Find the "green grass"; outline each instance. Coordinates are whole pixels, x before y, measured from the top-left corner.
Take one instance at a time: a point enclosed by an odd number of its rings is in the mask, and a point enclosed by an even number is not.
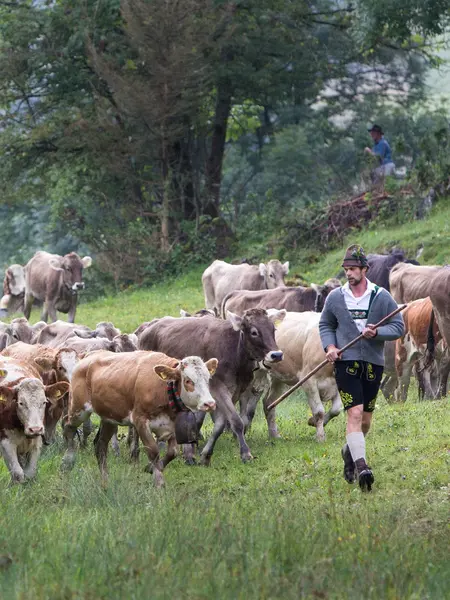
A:
[[[373,494],[365,495],[343,480],[340,453],[345,428],[343,415],[328,425],[326,443],[318,444],[306,423],[308,414],[302,391],[278,407],[278,423],[283,439],[269,443],[263,418],[260,413],[247,440],[256,459],[249,465],[240,464],[237,444],[229,433],[218,440],[211,468],[187,467],[181,460],[174,461],[165,472],[166,490],[154,490],[151,477],[143,472],[144,458],[137,468],[129,463],[124,441],[120,458],[109,456],[110,477],[107,489],[102,489],[91,446],[80,453],[74,471],[61,475],[62,440],[44,451],[35,483],[10,488],[6,466],[0,462],[0,599],[154,599],[177,598],[202,599],[380,599],[417,600],[450,598],[449,587],[448,466],[450,429],[448,400],[418,403],[414,392],[405,405],[389,405],[380,398],[368,442],[368,457],[376,478]],[[80,305],[76,321],[92,326],[102,320],[111,320],[124,331],[131,331],[142,322],[164,314],[178,315],[180,308],[195,310],[203,306],[200,267],[174,281]],[[424,262],[449,262],[449,207],[441,206],[429,220],[382,231],[368,231],[357,236],[368,251],[381,251],[396,243],[413,254],[421,242],[425,245]],[[292,269],[319,283],[339,271],[342,249],[325,256],[312,267],[297,261]]]
[[[230,434],[218,441],[211,468],[187,467],[178,459],[165,470],[166,490],[155,491],[150,475],[143,473],[144,458],[138,468],[129,464],[124,441],[121,458],[109,457],[110,473],[108,489],[102,489],[91,447],[80,453],[74,470],[68,474],[60,474],[62,443],[45,450],[36,483],[9,488],[6,467],[0,465],[0,595],[2,599],[107,598],[272,599],[276,598],[397,599],[449,598],[450,563],[448,559],[448,443],[450,436],[447,401],[390,405],[380,400],[368,442],[369,458],[377,480],[373,493],[367,496],[343,480],[339,451],[345,434],[343,416],[328,425],[326,443],[320,444],[313,440],[313,430],[306,425],[307,410],[300,394],[279,407],[279,424],[284,439],[269,444],[263,417],[259,416],[248,439],[256,460],[247,466],[239,462],[237,445]],[[13,562],[1,567],[5,555]]]

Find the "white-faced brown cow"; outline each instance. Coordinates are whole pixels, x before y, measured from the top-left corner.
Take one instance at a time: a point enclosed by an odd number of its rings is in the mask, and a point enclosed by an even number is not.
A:
[[[101,418],[100,436],[94,449],[102,475],[106,476],[106,460],[108,443],[119,425],[134,425],[144,446],[149,462],[148,468],[153,474],[155,485],[159,487],[164,484],[162,470],[177,454],[175,431],[176,410],[171,406],[167,383],[174,382],[178,396],[185,407],[192,411],[213,411],[216,405],[209,388],[209,381],[217,367],[217,360],[212,358],[206,362],[196,356],[185,357],[180,361],[161,353],[139,351],[132,354],[113,354],[106,352],[93,353],[81,361],[74,372],[68,418],[65,430],[68,448],[63,460],[63,468],[71,469],[75,460],[75,438],[77,427],[94,412]],[[152,433],[161,441],[167,441],[168,449],[164,459],[160,459],[159,450]]]
[[[37,369],[42,380],[45,385],[49,385],[59,382],[65,382],[70,383],[73,371],[80,358],[74,350],[65,348],[61,349],[53,349],[37,344],[32,345],[19,342],[3,350],[1,355],[10,357],[26,364],[31,365]],[[47,403],[44,421],[45,425],[44,440],[45,444],[50,444],[54,439],[56,427],[64,412],[67,407],[68,398],[62,398],[60,403]]]
[[[60,403],[64,394],[70,388],[68,383],[62,382],[47,386],[43,384],[38,371],[32,364],[23,363],[12,357],[0,357],[0,370],[6,374],[0,384],[0,449],[11,476],[12,482],[21,483],[34,477],[37,471],[37,465],[42,445],[42,437],[45,431],[44,420],[47,403],[55,405]]]
[[[6,269],[3,284],[3,296],[0,302],[0,316],[4,316],[18,312],[23,312],[24,305],[25,285],[25,277],[24,266],[17,264],[13,264]]]
[[[237,314],[241,315],[247,310],[251,308],[260,308],[266,310],[272,308],[294,312],[314,311],[319,312],[323,309],[324,302],[327,296],[332,290],[341,285],[339,279],[331,279],[326,281],[324,285],[311,284],[309,288],[300,286],[296,287],[278,287],[274,289],[252,291],[242,290],[234,291],[228,294],[223,301],[221,311],[222,318],[224,319],[228,310]]]
[[[44,304],[42,318],[45,322],[49,316],[52,322],[57,320],[57,311],[68,313],[68,322],[73,323],[75,318],[78,294],[80,290],[84,289],[84,283],[82,279],[83,269],[88,267],[92,264],[92,260],[88,255],[82,259],[74,251],[64,256],[38,251],[25,267],[25,276],[26,282],[24,315],[29,318],[34,299],[41,300]]]
[[[283,321],[277,326],[275,338],[278,346],[283,353],[283,359],[281,363],[272,365],[269,371],[270,383],[270,389],[264,400],[264,408],[269,428],[269,435],[275,437],[278,433],[275,421],[275,408],[268,412],[267,407],[286,390],[286,386],[291,386],[296,383],[326,358],[320,339],[319,328],[320,313],[311,312],[293,313],[288,312]],[[328,364],[307,381],[302,388],[306,394],[312,415],[308,422],[312,426],[316,428],[316,436],[318,441],[323,441],[325,437],[324,426],[333,418],[339,415],[342,409],[342,402],[336,385],[332,364]],[[332,403],[329,411],[325,413],[324,404],[327,400]]]
[[[420,266],[404,263],[399,263],[391,269],[389,278],[391,294],[397,303],[407,303],[419,299],[428,297],[430,294],[430,285],[435,275],[443,268],[438,266]]]
[[[403,312],[405,328],[403,336],[396,340],[396,346],[395,363],[398,380],[398,384],[393,397],[398,401],[406,401],[412,372],[414,368],[421,373],[420,383],[426,387],[423,391],[426,396],[432,398],[437,396],[441,387],[445,390],[448,377],[448,363],[446,355],[447,348],[435,319],[431,301],[428,297],[411,302]],[[437,384],[433,385],[432,381],[432,374],[436,370],[438,374]],[[431,352],[431,356],[427,356],[427,351]]]
[[[244,436],[244,423],[235,408],[236,403],[251,384],[253,379],[253,373],[260,360],[269,365],[282,360],[283,354],[277,347],[273,322],[284,318],[285,311],[276,311],[269,317],[266,311],[261,309],[250,309],[241,317],[229,312],[226,320],[206,317],[202,318],[162,318],[149,325],[139,336],[139,348],[164,352],[179,359],[192,352],[206,360],[209,356],[216,356],[220,364],[211,385],[211,390],[217,404],[213,431],[201,453],[201,462],[207,466],[210,462],[215,444],[228,422],[239,443],[242,462],[247,462],[253,458]],[[189,463],[194,457],[187,457]]]
[[[202,281],[206,308],[215,310],[219,314],[223,300],[227,294],[235,290],[254,290],[271,289],[285,285],[284,277],[289,271],[289,261],[282,264],[277,260],[271,260],[266,264],[262,263],[258,266],[246,264],[234,265],[216,259],[204,272],[202,276]]]

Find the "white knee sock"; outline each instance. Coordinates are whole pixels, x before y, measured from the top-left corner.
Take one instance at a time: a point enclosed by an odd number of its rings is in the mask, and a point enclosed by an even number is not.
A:
[[[346,437],[348,446],[354,462],[355,461],[361,458],[366,459],[365,446],[365,438],[363,432],[353,432],[346,435]]]

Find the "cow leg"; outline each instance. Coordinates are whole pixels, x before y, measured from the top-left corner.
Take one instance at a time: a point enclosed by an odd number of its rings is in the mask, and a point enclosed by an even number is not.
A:
[[[142,418],[136,418],[134,421],[134,425],[142,442],[149,461],[146,470],[152,473],[155,487],[159,488],[164,486],[164,479],[162,473],[164,467],[163,462],[160,457],[158,446],[149,428],[149,423],[148,419]]]
[[[77,299],[75,295],[75,299],[73,296],[73,300],[68,313],[68,321],[69,323],[73,323],[75,322],[75,318],[77,305]]]
[[[34,440],[31,448],[28,454],[27,461],[26,465],[24,469],[24,475],[26,479],[32,479],[36,476],[37,470],[38,460],[41,452],[42,446],[42,439],[40,436],[38,439]]]
[[[93,410],[89,409],[81,409],[75,414],[71,413],[71,406],[69,409],[69,413],[63,432],[64,437],[66,441],[67,447],[66,451],[63,457],[61,468],[64,470],[71,470],[75,464],[76,454],[76,444],[75,440],[77,433],[78,427],[86,421],[90,416]]]
[[[388,402],[392,400],[396,388],[398,384],[397,376],[394,374],[386,374],[381,384],[380,388],[385,398]]]
[[[286,386],[284,383],[272,377],[270,384],[270,388],[263,398],[263,404],[264,412],[268,428],[268,432],[269,438],[273,439],[281,437],[278,430],[276,422],[276,409],[267,410],[269,405],[280,396]]]
[[[316,437],[317,441],[321,442],[325,440],[324,423],[325,410],[322,402],[316,381],[309,380],[302,386],[305,390],[310,408],[312,412],[312,417],[309,418],[308,423],[311,426],[316,427]]]
[[[95,452],[103,483],[106,483],[108,473],[107,468],[107,455],[109,443],[113,435],[117,433],[118,426],[102,420],[99,432],[99,436],[95,448]]]
[[[84,449],[87,445],[87,442],[90,435],[94,430],[94,427],[89,416],[83,423],[82,426],[82,430],[83,434],[82,438],[81,445]],[[97,443],[98,439],[98,432],[94,440],[94,445]]]
[[[117,432],[113,434],[111,441],[112,448],[115,456],[118,457],[120,456],[120,448],[119,441],[117,436]]]
[[[57,313],[56,308],[53,302],[47,300],[45,304],[44,303],[44,307],[47,306],[48,315],[50,319],[50,322],[54,322],[57,321]],[[44,310],[45,312],[45,307]]]
[[[214,447],[217,440],[223,432],[225,428],[226,420],[225,416],[216,409],[216,418],[214,422],[214,426],[213,431],[211,435],[201,453],[201,465],[209,466]]]
[[[24,304],[24,315],[28,320],[30,316],[34,299],[34,298],[30,293],[26,294],[25,293]]]
[[[343,408],[342,400],[337,389],[335,395],[331,399],[331,406],[329,411],[325,414],[324,421],[324,426],[332,419],[338,416],[341,412]]]
[[[164,469],[173,459],[175,459],[178,453],[178,448],[175,435],[173,436],[168,440],[168,444],[167,451],[162,461]]]
[[[131,425],[128,430],[127,440],[127,444],[129,448],[130,452],[130,457],[133,462],[138,462],[139,458],[140,451],[139,442],[139,437],[135,427]]]
[[[443,357],[442,357],[438,367],[439,377],[439,386],[437,396],[439,398],[445,397],[447,393],[447,388],[448,380],[450,373],[450,356],[448,356],[447,351]]]
[[[253,458],[244,436],[244,425],[234,406],[228,390],[222,384],[214,388],[214,396],[217,402],[216,419],[214,426],[213,432],[202,451],[201,456],[201,460],[202,464],[209,465],[215,443],[222,433],[226,422],[228,421],[232,430],[239,442],[241,458],[243,462],[247,462]]]
[[[408,391],[412,372],[413,364],[407,360],[402,366],[401,371],[398,375],[398,384],[396,389],[394,393],[394,397],[397,402],[405,402],[407,398]]]
[[[12,443],[9,439],[6,438],[0,441],[0,450],[11,476],[11,483],[23,483],[25,480],[25,476],[22,468],[19,462],[16,445]]]

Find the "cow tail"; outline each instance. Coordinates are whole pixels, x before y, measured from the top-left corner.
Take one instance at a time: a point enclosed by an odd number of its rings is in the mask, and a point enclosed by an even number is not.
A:
[[[428,326],[427,341],[425,359],[424,364],[425,368],[430,367],[435,358],[436,341],[434,335],[434,331],[433,333],[435,322],[435,317],[433,307],[431,311],[430,321]]]

